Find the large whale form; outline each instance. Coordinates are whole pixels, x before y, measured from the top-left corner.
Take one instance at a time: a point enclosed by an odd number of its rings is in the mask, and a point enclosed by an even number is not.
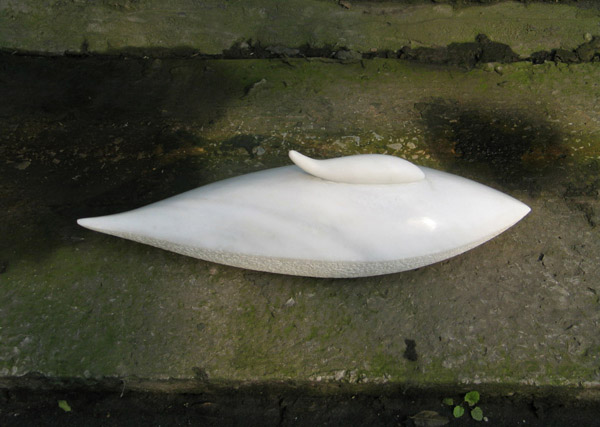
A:
[[[216,182],[141,208],[119,214],[77,220],[83,227],[209,261],[250,269],[294,275],[321,277],[362,277],[410,270],[444,260],[473,248],[500,234],[528,214],[530,208],[512,197],[473,181],[426,167],[420,167],[394,156],[372,154],[351,156],[325,160],[314,160],[292,150],[289,155],[295,165],[266,170]]]

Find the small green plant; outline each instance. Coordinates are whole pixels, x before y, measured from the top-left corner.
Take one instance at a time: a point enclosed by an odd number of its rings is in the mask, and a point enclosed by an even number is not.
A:
[[[444,398],[443,400],[443,404],[450,406],[453,406],[454,404],[454,402],[452,398]]]
[[[480,407],[475,407],[475,408],[471,410],[471,417],[476,421],[482,421],[483,419],[483,412]]]
[[[453,407],[453,414],[455,418],[459,418],[463,416],[465,412],[465,407],[471,408],[470,413],[471,417],[476,421],[481,421],[484,419],[483,412],[481,408],[475,405],[479,402],[480,398],[479,392],[475,391],[471,391],[465,394],[463,402]],[[451,398],[446,398],[442,400],[445,405],[452,406],[454,405],[454,400]]]
[[[479,393],[476,391],[471,391],[466,394],[464,398],[464,401],[470,405],[468,406],[473,406],[479,401],[480,397]]]
[[[59,400],[58,403],[59,408],[60,408],[66,412],[70,412],[72,410],[70,406],[66,400]]]
[[[461,418],[465,411],[463,407],[461,406],[455,406],[453,410],[453,414],[455,418]]]

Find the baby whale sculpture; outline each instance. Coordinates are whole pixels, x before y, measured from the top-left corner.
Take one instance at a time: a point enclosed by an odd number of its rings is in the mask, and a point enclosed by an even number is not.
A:
[[[394,156],[370,154],[316,161],[292,150],[289,154],[295,165],[256,172],[207,185],[141,208],[119,214],[77,220],[84,227],[209,261],[255,270],[314,277],[361,277],[405,271],[434,263],[462,253],[495,237],[527,215],[531,208],[512,197],[473,181],[429,168],[418,166]]]

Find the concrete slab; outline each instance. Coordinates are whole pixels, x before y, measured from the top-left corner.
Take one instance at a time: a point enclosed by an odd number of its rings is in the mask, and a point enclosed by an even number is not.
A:
[[[197,385],[282,381],[307,384],[411,384],[428,387],[476,384],[514,387],[534,385],[583,387],[582,394],[596,391],[600,385],[600,241],[598,234],[600,145],[599,64],[493,64],[468,71],[378,59],[346,64],[323,60],[208,61],[195,59],[48,58],[0,56],[0,135],[0,191],[4,207],[0,213],[0,374],[7,385],[28,374],[97,381],[108,377],[176,391],[180,383],[163,380],[188,380]],[[454,259],[407,273],[352,280],[320,280],[254,272],[208,263],[82,229],[74,223],[77,217],[112,213],[136,207],[215,180],[288,163],[288,149],[297,149],[319,158],[373,151],[403,156],[415,162],[470,177],[515,196],[531,206],[533,212],[517,226],[488,243]]]
[[[124,0],[91,3],[28,0],[24,1],[7,1],[0,3],[0,47],[4,49],[59,54],[66,52],[79,53],[109,53],[124,49],[138,49],[157,52],[163,49],[193,50],[206,54],[220,54],[237,43],[251,41],[275,49],[291,49],[303,46],[345,48],[364,53],[379,50],[397,50],[404,46],[445,46],[452,43],[473,41],[477,34],[486,33],[492,40],[512,46],[516,53],[526,56],[536,51],[557,48],[572,49],[584,42],[586,34],[597,34],[600,11],[596,2],[563,2],[559,4],[520,2],[486,2],[493,4],[468,6],[469,1],[447,2],[455,5],[421,1],[364,2],[340,2],[325,0],[253,0],[237,1],[205,0],[134,1]]]

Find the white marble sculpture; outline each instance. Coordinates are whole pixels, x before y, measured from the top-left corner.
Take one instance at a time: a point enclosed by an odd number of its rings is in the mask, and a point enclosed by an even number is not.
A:
[[[80,225],[93,230],[125,238],[201,259],[244,268],[285,274],[320,277],[357,277],[386,274],[413,269],[440,261],[462,253],[491,239],[516,223],[530,211],[529,207],[514,198],[465,178],[424,167],[420,167],[400,158],[384,155],[360,155],[316,161],[291,150],[290,157],[297,166],[287,166],[244,175],[207,185],[147,206],[120,214],[77,220]]]

